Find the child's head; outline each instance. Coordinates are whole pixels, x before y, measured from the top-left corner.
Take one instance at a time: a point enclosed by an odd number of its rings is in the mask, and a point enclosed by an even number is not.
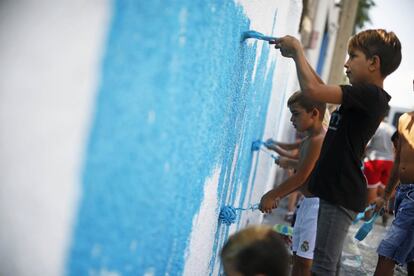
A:
[[[244,229],[231,236],[225,244],[221,252],[221,257],[224,268],[224,272],[229,276],[265,275],[270,276],[288,276],[289,256],[286,247],[279,235],[268,226],[261,225]]]
[[[291,95],[289,99],[287,104],[292,114],[291,121],[295,128],[300,132],[306,131],[315,125],[315,123],[321,123],[323,120],[326,108],[326,104],[324,103],[313,100],[305,96],[301,91],[297,91]]]
[[[353,36],[349,42],[348,49],[349,58],[345,65],[347,69],[347,74],[351,83],[358,83],[370,80],[369,74],[378,71],[378,76],[383,79],[397,69],[401,61],[401,45],[397,36],[392,32],[388,32],[382,29],[380,29],[363,31]]]

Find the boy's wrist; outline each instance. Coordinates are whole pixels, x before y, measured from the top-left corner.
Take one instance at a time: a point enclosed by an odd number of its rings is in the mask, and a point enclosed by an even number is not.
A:
[[[388,201],[390,198],[392,194],[392,190],[389,189],[389,185],[387,185],[386,190],[385,188],[384,193],[382,197],[385,201]]]
[[[280,197],[276,189],[273,189],[271,193],[271,196],[273,200],[281,199],[280,198]]]
[[[298,62],[301,58],[305,58],[304,52],[301,46],[300,45],[297,47],[295,47],[294,55],[293,57],[294,61]]]
[[[293,51],[292,50],[293,58],[294,58],[298,56],[303,53],[304,53],[303,50],[301,43],[297,38],[291,38],[293,39],[292,41],[291,48]]]

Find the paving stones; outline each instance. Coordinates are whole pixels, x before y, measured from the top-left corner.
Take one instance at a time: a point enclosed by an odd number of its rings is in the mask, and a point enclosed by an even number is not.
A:
[[[341,261],[341,269],[340,276],[360,276],[373,275],[376,267],[378,257],[376,250],[378,246],[392,222],[392,217],[390,217],[385,228],[382,224],[381,219],[378,219],[372,230],[364,240],[359,243],[354,237],[360,226],[362,225],[363,221],[351,226],[345,241]],[[286,209],[282,201],[281,208],[276,209],[271,215],[265,215],[263,223],[266,224],[273,225],[277,223],[288,224],[283,219]],[[405,267],[396,266],[394,274],[396,276],[408,275]]]

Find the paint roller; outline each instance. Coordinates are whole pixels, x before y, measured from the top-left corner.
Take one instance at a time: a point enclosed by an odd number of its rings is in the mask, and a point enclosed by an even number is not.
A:
[[[237,208],[228,205],[221,208],[219,216],[219,221],[227,225],[231,225],[232,224],[236,221],[237,217],[237,211],[253,210],[252,211],[259,209],[259,204],[254,204],[247,208]]]
[[[252,152],[257,151],[261,151],[265,153],[275,160],[276,164],[278,164],[280,159],[280,157],[273,154],[266,150],[262,147],[263,145],[266,146],[267,144],[267,143],[260,140],[257,140],[252,143],[251,150]]]
[[[251,38],[265,41],[269,41],[268,42],[277,40],[277,38],[275,37],[267,36],[259,32],[252,30],[247,31],[243,32],[241,38],[241,42],[243,42],[246,40]]]

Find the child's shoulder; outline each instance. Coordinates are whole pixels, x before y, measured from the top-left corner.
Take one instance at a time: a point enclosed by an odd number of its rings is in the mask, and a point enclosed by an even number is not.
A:
[[[324,138],[324,133],[319,133],[321,134],[307,136],[306,139],[304,139],[302,144],[304,148],[316,147],[320,147],[322,145]]]
[[[410,111],[412,112],[403,113],[400,117],[398,121],[400,125],[401,123],[403,124],[409,122],[413,119],[414,115],[414,111]]]
[[[414,117],[414,111],[410,111],[412,112],[407,112],[400,116],[406,116],[404,117],[410,118]]]
[[[311,146],[315,146],[320,147],[323,143],[325,135],[321,134],[320,134],[318,135],[317,135],[313,137],[312,136],[311,142]]]
[[[311,137],[310,138],[313,142],[317,142],[318,143],[324,140],[326,134],[326,130],[324,129],[322,129],[318,134],[314,135]]]
[[[399,136],[404,137],[408,140],[413,141],[414,141],[414,133],[413,129],[414,125],[414,111],[406,113],[405,113],[401,115],[398,121],[398,132]]]

